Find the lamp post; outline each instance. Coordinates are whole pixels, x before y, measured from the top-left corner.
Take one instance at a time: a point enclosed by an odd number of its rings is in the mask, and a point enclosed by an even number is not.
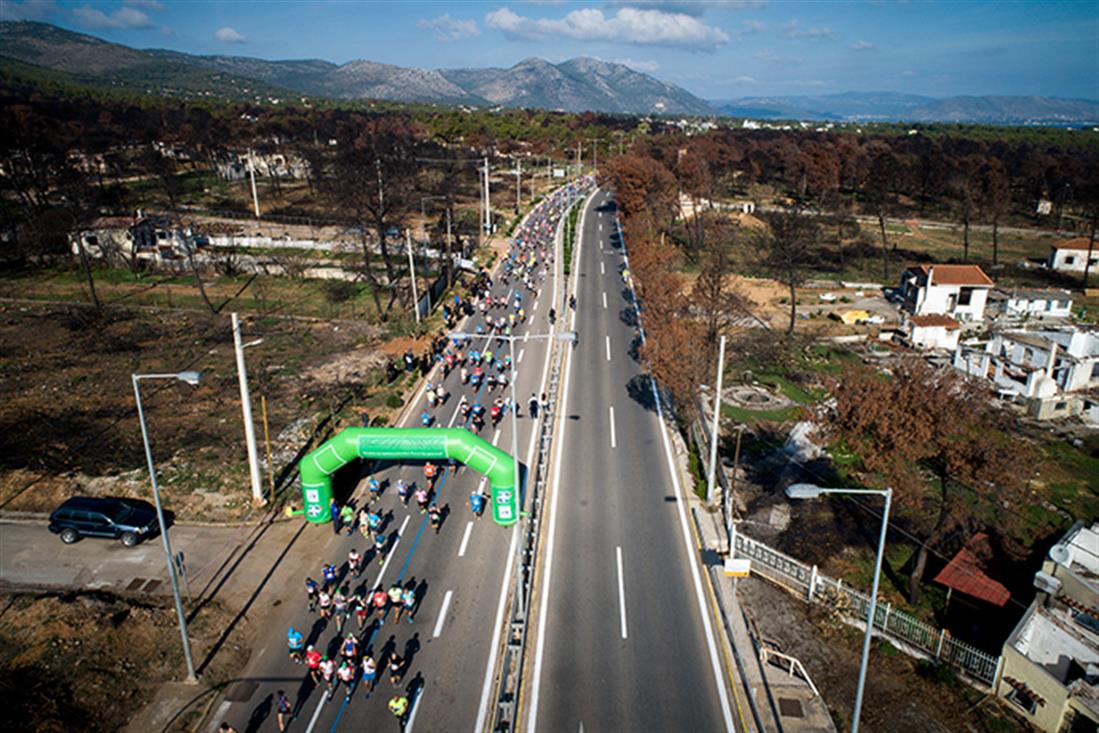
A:
[[[133,374],[132,378],[137,408],[156,511],[169,577],[173,593],[187,671],[187,682],[197,682],[197,676],[194,668],[186,620],[179,589],[178,579],[169,541],[165,519],[159,493],[155,470],[140,393],[140,379],[175,379],[196,386],[202,377],[198,371],[185,371],[172,374]]]
[[[799,483],[786,487],[786,495],[791,499],[813,499],[825,494],[879,495],[884,497],[884,508],[872,582],[869,609],[863,643],[851,728],[851,733],[857,733],[858,729],[865,684],[866,672],[875,616],[880,574],[888,525],[888,519],[893,489],[888,488],[881,490],[845,488],[823,488],[813,484]]]

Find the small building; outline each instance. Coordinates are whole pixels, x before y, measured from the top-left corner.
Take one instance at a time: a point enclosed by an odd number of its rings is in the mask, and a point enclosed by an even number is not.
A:
[[[1052,550],[1034,580],[1039,592],[1003,646],[1000,672],[994,685],[994,693],[1034,726],[1049,733],[1095,731],[1099,725],[1099,523],[1088,527],[1079,521]]]
[[[1008,319],[1029,319],[1070,318],[1073,299],[1069,291],[1061,289],[993,289],[989,297],[989,310]]]
[[[1029,414],[1036,419],[1052,419],[1081,415],[1088,419],[1090,407],[1088,393],[1099,389],[1099,334],[1075,328],[1051,329],[1039,330],[1009,330],[997,333],[986,343],[975,342],[964,344],[956,348],[953,361],[954,366],[968,375],[987,378],[1004,397],[1012,397],[1026,405]]]
[[[961,332],[961,324],[953,318],[943,315],[926,315],[922,316],[910,316],[904,326],[905,333],[910,344],[915,348],[928,349],[941,349],[953,352],[957,349]]]
[[[902,273],[899,291],[903,309],[912,315],[946,315],[962,322],[979,322],[983,320],[989,292],[995,282],[977,265],[965,265],[933,264],[910,267]]]
[[[1089,237],[1078,237],[1060,241],[1051,245],[1051,250],[1047,262],[1047,267],[1056,271],[1071,272],[1083,272],[1090,258],[1091,268],[1099,267],[1099,241],[1092,243]]]
[[[106,216],[92,219],[70,236],[71,251],[75,255],[81,255],[81,244],[87,256],[93,259],[115,260],[133,257],[134,240],[131,228],[135,222],[131,218],[119,216]]]

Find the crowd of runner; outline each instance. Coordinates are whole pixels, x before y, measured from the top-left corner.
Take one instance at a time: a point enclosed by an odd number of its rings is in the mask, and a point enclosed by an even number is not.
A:
[[[371,475],[361,507],[331,505],[333,532],[360,536],[363,550],[356,545],[337,561],[322,563],[318,580],[308,576],[304,582],[307,612],[318,616],[322,624],[311,622],[309,638],[295,627],[287,632],[290,662],[306,666],[305,676],[294,706],[280,689],[277,702],[279,727],[282,731],[312,690],[323,688],[328,702],[341,692],[348,704],[358,689],[368,699],[375,692],[379,675],[387,674],[394,691],[386,706],[404,724],[419,690],[419,676],[409,685],[401,689],[410,661],[419,648],[418,634],[399,647],[395,633],[377,649],[374,641],[388,621],[398,630],[401,620],[413,623],[428,583],[402,577],[387,585],[361,579],[372,560],[384,566],[398,535],[388,527],[394,522],[394,507],[383,508],[383,496],[389,483]],[[457,294],[442,309],[448,328],[455,328],[462,316],[468,319],[464,327],[472,338],[451,338],[444,330],[434,339],[430,350],[417,358],[410,352],[405,354],[405,370],[418,369],[427,376],[421,424],[426,427],[450,424],[460,417],[462,426],[480,432],[487,418],[494,426],[515,408],[507,389],[514,370],[505,338],[527,327],[554,261],[553,243],[557,225],[573,194],[561,188],[545,199],[515,231],[508,254],[497,270],[497,279],[482,269],[464,297]],[[438,534],[450,505],[439,503],[438,490],[449,468],[428,462],[422,466],[423,480],[395,479],[394,487],[400,506],[419,510]],[[470,511],[480,518],[488,498],[476,487],[468,498]],[[534,418],[546,399],[532,394],[527,412]],[[442,411],[454,399],[459,400],[448,424]],[[452,396],[445,383],[454,372],[459,378],[448,380],[457,394]],[[551,306],[547,314],[551,328],[557,314]],[[331,635],[326,643],[317,638],[326,632]]]

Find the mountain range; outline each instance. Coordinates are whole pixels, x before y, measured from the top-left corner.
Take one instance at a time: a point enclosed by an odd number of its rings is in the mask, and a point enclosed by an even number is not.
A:
[[[941,98],[891,92],[848,92],[836,94],[811,96],[750,97],[710,102],[718,112],[731,116],[765,119],[798,119],[852,122],[898,121],[1002,124],[1087,125],[1099,123],[1099,102],[1092,100],[1052,98],[1036,96],[960,96]]]
[[[138,50],[48,24],[32,22],[0,22],[0,81],[49,82],[160,95],[254,101],[285,100],[301,96],[492,107],[524,107],[573,112],[590,111],[618,113],[817,120],[841,122],[903,121],[1002,124],[1084,125],[1099,124],[1099,101],[1040,97],[966,96],[939,98],[890,92],[853,92],[815,96],[747,97],[729,100],[706,101],[681,88],[620,64],[582,57],[554,64],[539,58],[528,58],[509,68],[422,69],[355,60],[342,64],[321,60],[268,60],[244,56],[196,55],[161,49]]]
[[[711,115],[713,110],[708,103],[685,90],[619,64],[581,57],[556,64],[530,57],[509,68],[455,69],[436,70],[394,66],[361,59],[338,65],[324,60],[269,60],[236,56],[203,56],[158,49],[138,50],[47,24],[30,22],[1,22],[0,27],[0,61],[0,71],[26,73],[26,67],[11,65],[11,61],[43,69],[51,80],[145,92],[159,89],[180,96],[211,96],[233,99],[287,97],[289,93],[340,99],[374,99],[447,105],[526,107],[574,112],[589,111],[635,114]]]

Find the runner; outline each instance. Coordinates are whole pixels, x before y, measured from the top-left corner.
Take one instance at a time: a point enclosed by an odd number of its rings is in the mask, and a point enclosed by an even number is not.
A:
[[[384,624],[384,618],[388,605],[388,595],[380,585],[376,587],[371,596],[371,605],[374,610],[378,612],[379,621],[379,625]]]
[[[410,492],[410,488],[407,482],[402,479],[398,479],[396,483],[397,492],[401,502],[407,505],[407,500]]]
[[[318,595],[318,600],[320,617],[326,620],[332,617],[332,598],[327,590],[321,590]]]
[[[280,689],[276,693],[275,705],[277,716],[277,720],[280,733],[284,732],[288,723],[292,720],[292,704],[286,696],[284,691]]]
[[[430,523],[436,535],[437,535],[441,527],[443,515],[441,508],[436,503],[430,506],[428,511]]]
[[[409,701],[407,696],[398,694],[392,697],[387,704],[388,709],[398,720],[403,728],[405,723],[404,719],[407,714],[409,706]]]
[[[385,553],[388,543],[388,537],[380,532],[374,536],[374,548],[377,555],[379,564],[383,564],[385,560]]]
[[[368,654],[363,657],[361,666],[362,672],[362,683],[368,697],[372,694],[376,682],[377,672],[377,664],[373,657]]]
[[[429,491],[434,489],[435,480],[438,473],[438,467],[430,461],[424,464],[423,470],[426,480],[427,487]]]
[[[335,689],[336,680],[335,676],[336,666],[334,661],[325,656],[322,659],[319,666],[321,677],[327,686],[328,692],[327,702],[331,700]]]
[[[350,662],[353,666],[358,655],[359,650],[358,646],[358,642],[354,634],[348,633],[341,644],[340,653],[346,662]]]
[[[315,612],[317,605],[317,596],[319,589],[317,582],[310,577],[307,577],[305,581],[305,586],[307,598],[307,607],[309,612]]]
[[[388,662],[388,667],[390,675],[390,683],[395,686],[399,684],[403,675],[404,667],[404,661],[395,650],[391,652]]]
[[[345,660],[340,666],[337,672],[338,681],[345,685],[345,702],[349,702],[354,688],[354,682],[356,674],[356,668],[353,662]]]
[[[372,532],[378,531],[381,527],[383,519],[381,515],[378,511],[375,510],[368,513],[366,523],[367,531]]]
[[[356,548],[352,548],[348,554],[348,572],[356,577],[356,578],[360,576],[362,568],[362,558]]]
[[[311,645],[307,647],[305,658],[310,677],[315,685],[319,684],[320,680],[320,664],[322,660],[322,654]]]
[[[479,518],[483,513],[485,506],[485,495],[480,490],[476,490],[470,494],[469,500],[471,511]]]
[[[402,598],[403,588],[399,583],[395,582],[389,589],[387,593],[389,606],[395,610],[396,616],[396,621],[399,623],[403,609]]]
[[[349,607],[346,593],[348,588],[346,587],[336,590],[332,598],[332,603],[333,613],[337,623],[337,632],[342,631],[342,628],[346,621],[349,614]]]
[[[331,586],[335,584],[337,579],[337,572],[334,565],[325,563],[322,567],[322,575],[324,579],[326,591]]]
[[[361,593],[355,593],[349,599],[349,605],[353,610],[360,633],[364,627],[369,614],[369,609],[368,601]]]
[[[289,657],[291,661],[300,665],[303,661],[304,639],[301,633],[294,628],[290,626],[287,637]]]
[[[414,623],[413,615],[417,600],[417,595],[415,590],[414,583],[410,582],[403,591],[401,597],[401,602],[404,610],[407,611],[409,623]]]
[[[353,532],[355,521],[355,510],[349,505],[344,505],[340,511],[340,522],[341,528],[346,527],[348,536],[350,536]]]
[[[419,488],[415,493],[415,499],[419,507],[421,515],[427,511],[427,507],[430,501],[430,495],[427,489],[423,488]]]

